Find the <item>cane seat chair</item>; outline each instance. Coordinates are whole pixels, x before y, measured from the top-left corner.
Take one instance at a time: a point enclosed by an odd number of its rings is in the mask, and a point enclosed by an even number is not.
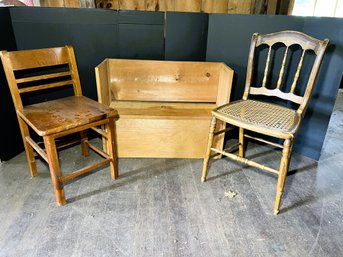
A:
[[[264,35],[255,33],[252,37],[248,61],[246,82],[243,96],[241,100],[236,101],[220,106],[212,111],[212,115],[207,152],[204,161],[201,181],[205,183],[211,151],[217,154],[223,155],[232,159],[257,168],[276,174],[278,177],[276,192],[276,198],[274,208],[274,214],[278,214],[283,191],[287,174],[295,136],[298,130],[307,108],[322,60],[326,48],[330,40],[318,40],[303,33],[294,31],[284,31]],[[279,169],[277,170],[245,158],[245,138],[252,139],[278,147],[282,149],[282,156]],[[234,154],[229,150],[223,150],[212,147],[213,140],[214,136],[229,130],[234,127],[239,127],[238,155]],[[270,67],[272,47],[277,43],[282,43],[285,48],[281,63],[281,66],[276,85],[272,88],[266,86]],[[296,44],[301,47],[301,53],[299,59],[289,91],[287,92],[280,90],[285,87],[283,81],[285,74],[287,59],[287,55],[291,46]],[[262,85],[258,86],[253,81],[256,51],[257,47],[266,45],[268,49],[263,75]],[[296,89],[300,75],[304,75],[302,73],[305,56],[310,51],[314,52],[315,57],[313,62],[307,62],[310,66],[308,79],[306,83],[306,88],[303,96],[296,94]],[[292,109],[276,103],[270,102],[265,99],[272,96],[282,101],[284,100],[296,104],[297,108]],[[246,131],[250,131],[283,140],[283,144],[268,141],[262,137],[258,137],[247,134]],[[215,131],[217,120],[233,125],[222,131]],[[251,95],[258,95],[264,97],[263,100],[259,99],[252,99]],[[238,149],[234,146],[228,149]]]
[[[66,203],[64,191],[64,183],[88,172],[110,163],[110,171],[112,179],[116,179],[118,175],[117,168],[117,160],[115,140],[114,122],[118,117],[116,110],[112,109],[82,95],[80,81],[73,48],[69,46],[64,47],[15,51],[10,52],[0,51],[1,58],[14,104],[23,140],[31,176],[37,176],[37,170],[35,156],[39,155],[48,163],[57,205],[62,205]],[[105,159],[80,169],[63,175],[60,167],[56,141],[75,133],[80,134],[80,138],[66,143],[61,147],[74,143],[81,142],[82,156],[88,156],[90,148],[100,155]],[[54,100],[40,102],[23,106],[22,95],[36,91],[44,90],[44,92],[69,85],[73,90],[74,95]],[[109,142],[107,149],[101,150],[88,141],[86,129],[93,129]],[[33,131],[43,138],[44,149],[30,135]]]

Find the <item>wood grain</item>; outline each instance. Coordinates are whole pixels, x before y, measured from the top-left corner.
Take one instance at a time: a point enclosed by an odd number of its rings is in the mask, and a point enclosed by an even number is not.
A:
[[[208,127],[211,116],[211,111],[219,104],[227,103],[230,98],[233,71],[223,63],[196,62],[155,61],[147,60],[106,59],[96,68],[97,88],[100,102],[107,103],[118,111],[120,118],[117,124],[118,145],[119,157],[156,157],[189,158],[203,158],[206,147]],[[215,144],[218,148],[222,149],[225,137],[217,137]],[[219,121],[217,130],[224,128],[225,124]]]
[[[116,122],[117,132],[118,156],[121,157],[171,158],[203,158],[206,150],[208,128],[210,120],[210,115],[205,119],[197,119],[196,122],[188,117],[176,120],[171,118],[167,119],[127,119],[123,116]]]
[[[216,0],[218,1],[210,0],[202,0],[202,11],[208,13],[228,13],[228,4],[229,0]]]
[[[112,9],[119,10],[119,0],[96,0],[96,6],[97,8],[101,8]]]
[[[200,12],[201,10],[202,0],[190,0],[186,1],[182,0],[174,0],[175,2],[175,11],[184,12]]]
[[[119,0],[119,9],[122,10],[145,10],[145,1],[139,0]]]
[[[228,3],[228,13],[237,14],[251,14],[252,12],[252,6],[253,0],[229,0]]]
[[[149,101],[172,101],[195,102],[216,102],[219,78],[219,63],[208,63],[194,62],[190,63],[184,62],[160,61],[126,60],[109,60],[110,80],[111,91],[113,100],[126,100]]]

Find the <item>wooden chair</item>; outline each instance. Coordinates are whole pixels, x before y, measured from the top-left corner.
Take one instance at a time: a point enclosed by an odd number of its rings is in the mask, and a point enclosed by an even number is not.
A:
[[[83,96],[73,49],[70,45],[65,47],[15,51],[11,52],[1,51],[0,54],[16,111],[28,162],[31,176],[37,176],[37,170],[35,158],[37,152],[48,164],[50,171],[57,204],[62,206],[66,203],[63,184],[72,179],[110,163],[110,172],[113,180],[118,177],[115,139],[114,122],[118,116],[115,110]],[[82,154],[88,156],[90,148],[103,157],[101,161],[66,175],[62,175],[56,145],[56,139],[74,133],[80,133],[81,138],[65,144],[60,147],[81,142]],[[24,106],[22,100],[22,94],[40,90],[45,90],[64,86],[72,86],[74,95],[60,99],[42,102]],[[88,142],[86,130],[91,128],[109,141],[106,153]],[[41,148],[30,136],[31,129],[43,138],[45,149]]]
[[[286,177],[288,170],[294,139],[306,111],[322,60],[325,50],[330,40],[318,40],[302,33],[293,31],[284,31],[282,32],[262,35],[255,33],[252,37],[248,61],[246,83],[242,100],[235,101],[217,108],[212,111],[212,118],[210,129],[207,152],[204,160],[202,176],[202,183],[206,180],[209,159],[211,151],[249,165],[278,175],[276,199],[274,209],[274,214],[278,214]],[[245,138],[249,138],[278,147],[282,149],[282,155],[279,170],[274,169],[245,158]],[[239,128],[239,141],[238,145],[239,151],[238,155],[212,147],[213,137],[219,133],[214,131],[218,119]],[[287,59],[287,54],[290,47],[295,44],[301,45],[302,51],[289,92],[284,92],[280,90],[284,87],[283,81]],[[281,67],[276,85],[272,89],[266,87],[269,73],[272,46],[277,43],[283,43],[285,47],[285,51],[281,63]],[[262,86],[258,87],[253,82],[253,73],[255,50],[261,45],[267,45],[268,51],[262,82]],[[295,94],[296,87],[302,72],[305,56],[308,51],[312,51],[316,54],[314,61],[311,66],[306,88],[303,96]],[[299,107],[295,110],[277,104],[259,100],[252,100],[250,95],[262,95],[267,98],[271,96],[294,103]],[[245,130],[251,131],[277,138],[283,140],[283,145],[246,134]]]

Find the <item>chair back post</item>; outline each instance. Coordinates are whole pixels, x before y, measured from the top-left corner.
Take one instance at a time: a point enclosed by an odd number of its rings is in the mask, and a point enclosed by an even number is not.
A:
[[[65,45],[68,50],[69,60],[69,68],[71,72],[71,77],[73,81],[74,94],[77,96],[83,95],[82,94],[82,92],[80,80],[77,65],[75,55],[73,47],[69,45]]]
[[[247,100],[248,99],[249,91],[252,81],[252,77],[254,72],[254,58],[257,40],[257,39],[259,35],[258,33],[254,33],[252,36],[249,54],[248,61],[247,69],[246,82],[243,96],[243,100]]]
[[[15,110],[22,109],[23,109],[23,106],[19,91],[17,85],[14,72],[12,68],[11,60],[10,60],[8,52],[4,50],[5,51],[0,51],[0,55],[3,66],[8,83],[10,90],[11,95],[14,103]]]
[[[297,112],[301,114],[302,116],[303,117],[309,104],[309,101],[311,97],[315,83],[316,83],[317,77],[319,72],[318,72],[324,57],[325,51],[329,43],[329,39],[325,39],[319,43],[319,47],[318,49],[316,58],[312,68],[306,88],[303,98],[303,100],[298,109]]]

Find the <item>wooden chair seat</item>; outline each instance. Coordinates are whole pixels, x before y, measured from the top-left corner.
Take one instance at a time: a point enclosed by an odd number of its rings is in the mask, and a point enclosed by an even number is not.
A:
[[[211,113],[216,117],[224,121],[233,125],[260,133],[270,135],[281,138],[292,138],[300,123],[301,119],[301,115],[294,110],[275,104],[252,100],[240,100],[217,108]]]
[[[83,96],[72,96],[46,102],[39,103],[27,106],[17,111],[20,117],[32,127],[39,136],[44,136],[56,133],[88,124],[90,123],[108,118],[117,116],[117,111],[88,98]]]

